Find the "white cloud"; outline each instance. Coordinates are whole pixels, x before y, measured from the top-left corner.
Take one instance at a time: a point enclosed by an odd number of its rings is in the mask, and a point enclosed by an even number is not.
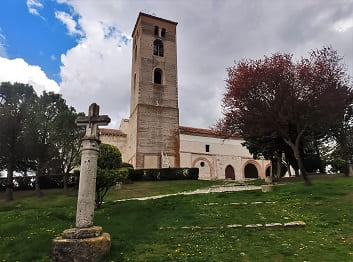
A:
[[[344,19],[339,21],[334,24],[334,30],[335,30],[339,32],[344,32],[348,30],[353,27],[353,18],[351,17]]]
[[[109,114],[113,121],[119,122],[121,118],[129,116],[131,65],[131,42],[125,45],[123,37],[131,34],[139,11],[148,10],[157,16],[179,22],[177,29],[179,104],[181,125],[187,125],[197,127],[210,127],[221,115],[221,100],[225,85],[226,68],[233,65],[235,60],[246,58],[260,58],[264,55],[269,55],[274,52],[294,53],[295,57],[306,56],[309,51],[330,44],[343,56],[353,76],[353,50],[352,27],[340,26],[345,29],[344,34],[332,30],[332,26],[338,21],[351,16],[353,9],[352,1],[331,1],[327,1],[323,5],[321,0],[306,1],[260,0],[256,1],[228,0],[219,1],[199,0],[201,4],[195,9],[195,1],[171,1],[153,0],[139,1],[113,0],[56,0],[60,3],[65,3],[71,6],[74,13],[80,17],[74,29],[79,28],[84,33],[77,45],[61,57],[63,65],[61,69],[62,89],[65,98],[80,111],[86,111],[90,102],[97,102],[105,113]]]
[[[43,8],[42,0],[27,0],[26,4],[27,4],[28,11],[32,14],[34,15],[38,15],[38,16],[40,15],[38,11],[38,10]]]
[[[43,90],[47,91],[51,91],[58,92],[59,88],[58,84],[53,80],[49,79],[41,68],[37,66],[30,65],[20,58],[14,59],[9,59],[0,57],[0,82],[18,82],[32,85],[35,90],[37,94],[41,94]]]
[[[77,29],[77,23],[70,14],[61,11],[57,11],[56,13],[55,11],[55,17],[60,20],[63,24],[65,24],[69,32],[69,34],[74,35],[76,34],[81,35],[83,34],[81,30]]]

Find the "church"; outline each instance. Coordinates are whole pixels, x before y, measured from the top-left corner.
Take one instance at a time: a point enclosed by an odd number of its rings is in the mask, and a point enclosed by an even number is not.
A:
[[[100,129],[100,138],[103,143],[111,144],[118,147],[122,154],[123,161],[132,164],[135,169],[165,168],[172,167],[194,167],[199,169],[199,179],[210,180],[226,179],[237,180],[243,180],[247,178],[264,178],[269,171],[270,161],[253,159],[250,153],[242,144],[243,140],[240,136],[226,137],[219,132],[214,130],[180,126],[179,121],[178,94],[177,63],[177,49],[176,32],[177,22],[175,22],[140,12],[133,30],[131,86],[130,107],[130,117],[121,121],[119,129]]]

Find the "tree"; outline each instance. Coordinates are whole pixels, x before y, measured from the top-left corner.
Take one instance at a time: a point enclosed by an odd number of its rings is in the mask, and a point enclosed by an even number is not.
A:
[[[313,134],[323,136],[332,128],[336,127],[342,118],[345,110],[352,100],[352,93],[349,80],[337,52],[330,47],[325,47],[320,50],[312,51],[309,58],[303,58],[297,62],[293,62],[292,54],[277,54],[257,60],[242,60],[234,66],[227,69],[228,75],[226,82],[226,92],[223,99],[223,110],[224,118],[218,122],[218,128],[228,132],[241,133],[245,140],[249,137],[269,137],[282,140],[292,151],[306,184],[310,184],[301,156],[301,149],[305,147],[303,137]]]
[[[63,174],[63,180],[64,190],[67,194],[68,184],[68,179],[70,171],[74,168],[77,163],[77,159],[79,155],[81,140],[84,134],[84,130],[76,125],[75,121],[80,114],[77,114],[73,107],[67,107],[59,114],[54,124],[54,128],[58,133],[56,137],[56,146],[58,151],[57,160],[59,167],[60,172]]]
[[[333,163],[331,163],[334,168],[338,170],[343,170],[347,176],[353,176],[352,164],[353,156],[353,103],[347,106],[344,116],[342,120],[336,128],[332,130],[332,137],[335,138],[336,145],[333,154]]]
[[[13,199],[13,174],[15,170],[19,172],[27,170],[30,164],[29,157],[29,153],[25,146],[25,138],[28,131],[28,127],[25,120],[30,117],[30,112],[29,107],[33,105],[36,98],[36,94],[31,86],[19,83],[12,84],[8,82],[3,82],[0,86],[0,170],[7,170],[7,177],[5,198],[7,202]]]
[[[122,181],[127,178],[128,174],[127,169],[122,167],[122,161],[121,154],[118,148],[114,146],[106,144],[100,144],[99,149],[98,166],[97,170],[96,187],[96,207],[99,208],[101,207],[104,198],[109,189],[119,181]]]
[[[69,108],[60,94],[56,94],[52,92],[44,92],[39,98],[37,104],[32,109],[36,114],[32,122],[32,132],[30,141],[28,146],[32,151],[32,155],[35,162],[36,171],[35,188],[38,196],[42,195],[39,182],[41,176],[46,174],[51,170],[61,170],[65,169],[65,171],[71,170],[74,159],[78,153],[79,143],[77,142],[79,134],[79,130],[75,125],[74,121],[76,116],[73,108]]]

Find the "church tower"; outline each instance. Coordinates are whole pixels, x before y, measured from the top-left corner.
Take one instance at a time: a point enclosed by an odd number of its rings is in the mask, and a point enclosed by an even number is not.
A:
[[[129,162],[137,169],[147,168],[176,167],[180,166],[179,120],[177,74],[176,22],[171,21],[153,16],[145,13],[140,13],[138,17],[132,34],[133,40],[130,109],[130,114],[128,138],[128,154]]]

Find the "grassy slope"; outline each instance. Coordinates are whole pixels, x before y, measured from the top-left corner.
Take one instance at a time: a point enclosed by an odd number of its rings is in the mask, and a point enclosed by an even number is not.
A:
[[[95,224],[103,226],[104,230],[110,233],[112,238],[112,250],[106,261],[281,261],[353,261],[353,178],[328,178],[320,181],[314,181],[314,186],[308,188],[301,183],[278,186],[274,192],[265,194],[258,191],[249,191],[230,193],[220,193],[186,196],[176,196],[156,200],[119,202],[108,201],[101,210],[96,212]],[[75,196],[68,197],[52,192],[39,201],[33,197],[25,197],[10,204],[0,203],[0,261],[47,261],[52,239],[63,230],[73,226],[75,218]],[[111,192],[107,200],[137,196],[188,190],[210,183],[201,181],[192,185],[180,180],[175,182],[139,183],[130,185],[119,193]],[[304,228],[269,228],[247,229],[243,228],[229,229],[220,227],[229,224],[239,224],[285,222],[303,219],[308,225]],[[233,202],[251,202],[254,201],[276,201],[276,204],[242,205],[228,205]],[[217,229],[158,229],[162,227],[181,227],[183,226],[217,227]],[[203,205],[208,203],[219,203],[216,205]]]

